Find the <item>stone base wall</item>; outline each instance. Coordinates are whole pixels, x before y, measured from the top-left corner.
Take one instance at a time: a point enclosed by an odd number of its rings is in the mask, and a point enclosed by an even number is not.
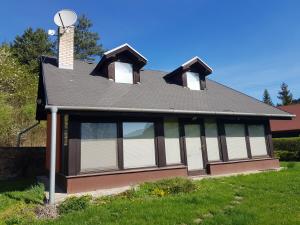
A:
[[[0,180],[2,180],[19,177],[29,177],[34,176],[41,175],[45,174],[45,147],[0,147]]]

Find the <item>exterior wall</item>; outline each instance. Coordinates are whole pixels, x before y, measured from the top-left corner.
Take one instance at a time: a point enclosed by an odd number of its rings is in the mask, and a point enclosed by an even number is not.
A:
[[[218,175],[235,173],[239,173],[248,171],[263,170],[273,169],[277,169],[280,167],[278,159],[268,158],[264,159],[258,159],[239,161],[226,162],[218,163],[214,163],[208,164],[208,168],[209,174],[214,175]]]
[[[66,177],[62,177],[58,179],[63,186],[64,186],[64,190],[68,193],[72,193],[88,191],[116,187],[133,185],[139,183],[147,181],[151,181],[165,178],[178,177],[187,177],[187,171],[185,166],[180,166],[178,167],[172,167],[160,169],[158,168],[154,169],[136,170],[121,172],[97,174],[83,175]]]
[[[280,131],[272,132],[272,137],[275,138],[280,138],[295,137],[300,137],[300,130],[290,130],[292,131],[286,130],[288,131]]]
[[[56,172],[61,172],[61,157],[62,153],[61,148],[62,137],[61,128],[61,117],[59,113],[57,113],[57,128],[56,135],[57,133],[56,140],[57,138],[56,149]],[[49,170],[50,166],[50,162],[51,142],[51,113],[48,113],[47,116],[47,131],[46,150],[46,154],[45,165],[47,170]]]
[[[260,119],[231,117],[229,118],[215,118],[217,123],[219,148],[220,154],[220,161],[214,162],[209,162],[207,156],[206,141],[204,125],[204,118],[213,118],[210,116],[195,119],[190,116],[178,116],[179,128],[179,136],[181,160],[181,164],[171,167],[166,165],[164,128],[163,123],[164,119],[171,118],[170,116],[162,115],[135,115],[119,114],[113,115],[113,113],[105,115],[101,114],[94,114],[76,113],[74,114],[69,114],[68,140],[68,147],[63,149],[64,152],[60,153],[62,143],[61,126],[59,130],[58,156],[63,154],[66,158],[63,161],[62,167],[67,169],[59,173],[58,182],[63,189],[69,193],[122,186],[138,183],[144,181],[168,177],[194,175],[215,174],[241,172],[252,170],[273,169],[279,167],[278,160],[273,160],[273,150],[272,139],[270,130],[269,121],[264,118]],[[81,159],[81,141],[80,122],[90,122],[92,121],[97,122],[113,122],[117,123],[118,130],[117,135],[118,165],[118,169],[113,171],[101,171],[81,172],[80,165]],[[156,166],[154,167],[131,169],[124,169],[122,160],[123,158],[123,149],[122,122],[151,121],[155,123],[155,132]],[[204,169],[197,171],[188,171],[187,166],[187,159],[185,137],[184,124],[198,124],[202,127],[200,136]],[[245,140],[247,147],[247,159],[235,160],[229,160],[228,155],[226,141],[226,136],[224,126],[225,123],[240,123],[245,124]],[[264,124],[265,130],[265,138],[268,155],[256,157],[252,157],[249,141],[248,124]],[[56,160],[60,161],[60,158]]]

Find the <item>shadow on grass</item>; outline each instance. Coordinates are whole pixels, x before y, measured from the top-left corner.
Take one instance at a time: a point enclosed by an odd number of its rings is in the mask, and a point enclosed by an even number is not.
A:
[[[35,179],[33,178],[29,178],[31,179],[22,179],[12,180],[0,181],[0,194],[14,200],[19,201],[23,201],[26,203],[30,203],[39,204],[43,203],[44,197],[44,188],[42,184],[37,183]]]

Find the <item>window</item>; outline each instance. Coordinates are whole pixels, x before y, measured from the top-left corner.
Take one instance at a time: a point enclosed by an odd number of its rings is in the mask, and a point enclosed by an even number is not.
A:
[[[243,124],[225,124],[226,142],[227,144],[228,156],[230,160],[237,159],[241,159],[248,158],[246,143],[245,136],[245,125]]]
[[[133,69],[131,64],[120,62],[115,62],[115,82],[120,83],[126,83],[133,84]]]
[[[217,123],[213,120],[205,120],[205,132],[207,149],[208,161],[218,161],[220,160],[219,145],[218,140],[218,136]]]
[[[180,164],[181,162],[180,146],[179,135],[179,131],[178,122],[175,120],[168,120],[164,122],[165,145],[166,163],[167,165],[174,164]]]
[[[191,89],[192,90],[200,90],[200,86],[199,75],[198,73],[190,72],[186,72],[187,82],[187,87]]]
[[[124,168],[132,168],[147,167],[156,166],[155,153],[154,127],[154,123],[150,122],[124,122],[123,125],[123,148]]]
[[[252,156],[266,156],[267,154],[267,150],[265,136],[264,125],[249,125],[248,128],[249,134],[249,138]]]
[[[81,126],[81,171],[102,170],[106,170],[117,169],[118,165],[117,160],[117,127],[115,123],[82,123]]]

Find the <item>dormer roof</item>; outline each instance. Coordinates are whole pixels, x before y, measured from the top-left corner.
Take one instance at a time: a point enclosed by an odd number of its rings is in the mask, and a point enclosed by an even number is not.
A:
[[[167,79],[176,75],[181,75],[187,71],[191,71],[199,73],[201,75],[207,76],[213,72],[212,68],[207,65],[204,61],[197,56],[194,57],[187,61],[177,68],[171,72],[166,75],[165,78]]]
[[[92,74],[96,74],[102,71],[103,71],[103,67],[105,67],[111,63],[115,61],[123,61],[130,62],[135,68],[140,69],[147,64],[147,59],[140,53],[127,43],[124,44],[110,50],[106,51],[100,61],[95,68]]]
[[[103,54],[108,57],[109,56],[114,55],[116,54],[127,50],[133,53],[138,57],[142,58],[146,63],[147,61],[147,59],[140,53],[127,43],[123,44],[119,46],[105,52]]]

